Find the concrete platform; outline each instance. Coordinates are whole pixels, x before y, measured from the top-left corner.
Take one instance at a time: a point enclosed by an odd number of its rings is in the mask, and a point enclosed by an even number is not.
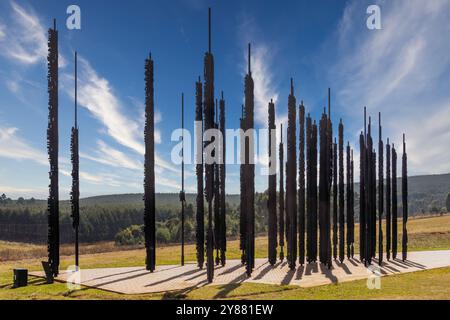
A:
[[[293,271],[289,269],[286,262],[279,263],[274,266],[270,266],[266,259],[255,259],[255,269],[251,277],[246,276],[245,269],[238,260],[228,260],[225,267],[216,267],[213,285],[228,284],[235,284],[245,282],[284,285],[296,285],[302,287],[309,287],[368,278],[377,275],[384,276],[450,266],[450,250],[445,251],[434,251],[414,252],[408,253],[408,260],[404,262],[399,260],[384,262],[381,269],[376,262],[368,269],[356,259],[346,260],[342,263],[334,262],[331,270],[320,264],[308,264]],[[80,285],[126,294],[137,294],[163,292],[198,287],[207,285],[205,269],[199,271],[195,264],[187,264],[183,267],[174,265],[158,266],[155,272],[151,273],[140,267],[85,269],[80,270]],[[56,280],[66,282],[69,277],[74,277],[70,271],[62,271]],[[31,272],[30,275],[44,277],[44,272]]]

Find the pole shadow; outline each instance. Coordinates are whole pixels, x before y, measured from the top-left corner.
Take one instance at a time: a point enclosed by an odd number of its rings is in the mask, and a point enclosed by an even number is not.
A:
[[[335,262],[337,266],[343,269],[345,273],[351,275],[349,274],[353,274],[352,273],[348,267],[344,262],[342,263],[338,261]]]
[[[294,276],[296,272],[297,271],[293,270],[289,269],[289,270],[286,274],[286,276],[282,279],[281,284],[282,285],[289,285]]]
[[[338,278],[332,273],[332,268],[330,269],[326,266],[322,264],[320,264],[320,267],[321,273],[325,275],[326,277],[326,278],[330,279],[332,283],[336,283],[338,282]]]

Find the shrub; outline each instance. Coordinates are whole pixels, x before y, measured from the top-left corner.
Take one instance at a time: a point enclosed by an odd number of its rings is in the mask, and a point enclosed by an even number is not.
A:
[[[159,243],[167,243],[171,240],[170,237],[170,233],[168,229],[164,227],[159,227],[161,228],[157,228],[156,233],[156,241]]]
[[[133,225],[123,230],[122,230],[116,234],[115,239],[116,246],[117,245],[139,245],[144,244],[145,239],[144,238],[143,225]]]

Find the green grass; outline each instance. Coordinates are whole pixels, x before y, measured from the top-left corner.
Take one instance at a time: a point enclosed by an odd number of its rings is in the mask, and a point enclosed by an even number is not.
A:
[[[31,277],[29,286],[22,288],[12,289],[12,268],[17,267],[25,267],[31,270],[41,270],[40,258],[0,262],[0,299],[450,299],[450,268],[444,268],[391,276],[382,278],[382,290],[371,290],[367,289],[365,280],[355,281],[309,288],[301,288],[294,286],[287,286],[245,283],[202,287],[198,289],[173,292],[160,294],[125,295],[84,287],[80,290],[70,292],[64,283],[55,283],[48,286],[42,279]],[[409,237],[409,251],[450,249],[450,216],[411,220],[408,225]],[[130,250],[85,254],[81,256],[80,263],[83,268],[119,267],[130,266],[142,266],[144,261],[144,249],[139,249]],[[168,246],[157,249],[157,264],[179,264],[179,246]],[[256,241],[256,257],[267,257],[267,237],[258,237]],[[227,258],[232,259],[239,259],[238,240],[228,241],[228,247]],[[185,252],[187,261],[195,261],[195,246],[191,244],[186,246]],[[61,270],[73,263],[73,255],[61,256]],[[0,249],[11,248],[8,244],[0,243]],[[14,250],[20,247],[13,243]]]
[[[1,274],[0,279],[0,299],[44,299],[48,300],[61,299],[69,299],[73,300],[84,299],[134,299],[235,299],[241,300],[250,299],[273,299],[277,300],[286,299],[340,299],[351,300],[356,299],[360,300],[377,299],[450,299],[450,267],[390,276],[381,278],[381,289],[369,290],[366,285],[366,280],[360,280],[308,288],[301,288],[294,286],[285,286],[249,283],[209,286],[191,290],[183,290],[161,294],[124,295],[96,289],[86,288],[74,291],[69,291],[64,283],[45,284],[44,279],[32,278],[28,287],[11,289],[10,280],[10,275]]]

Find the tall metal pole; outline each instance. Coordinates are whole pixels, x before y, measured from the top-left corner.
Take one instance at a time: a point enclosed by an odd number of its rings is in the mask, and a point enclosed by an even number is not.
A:
[[[71,138],[71,148],[72,174],[71,206],[71,210],[72,224],[75,231],[75,265],[78,269],[79,265],[79,153],[78,136],[77,113],[77,52],[75,52],[75,57],[74,61],[75,67],[75,75],[74,104],[74,127],[72,127]]]
[[[184,266],[184,236],[185,214],[185,203],[184,178],[184,93],[182,93],[181,102],[181,114],[182,136],[182,147],[181,154],[182,158],[181,179],[181,185],[182,187],[180,192],[181,210],[181,265]]]
[[[299,127],[300,131],[299,136],[299,187],[298,201],[299,219],[298,225],[299,229],[299,261],[300,265],[304,265],[305,261],[305,218],[306,214],[305,207],[305,108],[302,100],[299,109]]]
[[[345,207],[344,198],[344,161],[343,157],[344,141],[344,128],[343,123],[341,118],[339,125],[338,134],[338,151],[339,173],[338,175],[339,179],[338,188],[339,196],[338,194],[339,204],[339,218],[338,216],[339,224],[339,259],[342,264],[345,255],[344,251],[345,243],[345,216],[344,205]]]
[[[150,53],[149,56],[145,61],[145,125],[144,132],[145,152],[144,175],[144,229],[146,253],[146,269],[152,272],[155,270],[156,264],[156,242],[155,195],[155,176],[154,165],[155,165],[154,150],[154,67],[153,61]]]
[[[391,148],[392,154],[391,153],[392,160],[392,164],[391,168],[392,172],[391,179],[391,191],[392,213],[391,211],[392,217],[392,258],[395,260],[397,256],[397,234],[398,230],[397,225],[397,218],[398,214],[397,209],[397,201],[398,203],[397,196],[397,155],[394,143]]]
[[[284,258],[285,233],[285,227],[284,218],[285,210],[284,195],[285,197],[284,188],[284,155],[283,132],[283,125],[281,122],[280,129],[280,133],[279,156],[279,168],[280,172],[279,185],[280,190],[279,193],[279,237],[280,253],[279,257],[281,262],[283,262]]]
[[[255,262],[255,251],[254,253],[255,245],[255,187],[254,183],[255,179],[255,172],[254,155],[253,148],[249,145],[254,142],[253,131],[251,134],[251,139],[245,139],[245,166],[246,172],[245,177],[247,209],[247,242],[246,240],[247,248],[247,263],[246,267],[247,275],[250,276],[253,270]],[[248,73],[245,77],[245,88],[244,92],[245,96],[245,130],[253,130],[254,128],[254,84],[251,69],[251,46],[249,42],[248,47]]]
[[[277,214],[276,203],[276,172],[272,172],[272,167],[276,165],[276,153],[274,152],[276,148],[276,137],[275,114],[275,107],[272,98],[268,106],[268,150],[269,166],[268,171],[268,199],[267,203],[268,213],[268,244],[269,262],[272,266],[276,263],[277,257],[277,219],[276,212]]]
[[[386,219],[385,217],[386,223],[386,257],[388,261],[390,260],[391,244],[391,155],[390,142],[388,137],[386,145],[386,195],[385,193],[386,199]]]
[[[382,221],[384,210],[384,189],[383,183],[384,185],[383,162],[383,155],[384,145],[382,139],[381,113],[380,111],[379,116],[379,134],[378,169],[378,191],[379,203],[378,201],[379,207],[378,209],[379,213],[379,217],[378,221],[379,225],[378,231],[379,235],[378,240],[379,241],[378,245],[379,261],[378,261],[380,266],[382,265],[383,257],[383,240]]]
[[[338,169],[337,171],[338,165],[337,157],[338,151],[338,145],[335,138],[333,145],[333,257],[336,261],[338,254]]]
[[[204,181],[203,146],[203,100],[202,85],[200,77],[196,83],[196,106],[195,111],[196,117],[195,119],[197,123],[196,128],[197,154],[196,153],[197,161],[196,167],[197,185],[196,212],[196,246],[197,264],[200,269],[202,269],[204,264],[205,251],[204,244],[204,196],[203,185]]]
[[[54,28],[48,30],[48,91],[49,95],[48,106],[48,111],[47,146],[50,166],[49,177],[50,183],[49,187],[48,208],[48,262],[54,277],[59,273],[59,207],[59,173],[58,158],[59,150],[58,146],[59,142],[58,123],[58,32],[56,29],[56,20],[54,20]]]
[[[208,34],[209,36],[208,51],[205,55],[204,60],[204,117],[205,131],[214,128],[214,59],[211,50],[211,10],[209,7],[208,14]],[[214,274],[214,245],[213,222],[213,208],[212,204],[214,196],[214,164],[205,163],[205,197],[208,204],[208,217],[207,240],[207,278],[209,283],[213,282]],[[205,142],[205,148],[212,142]]]
[[[297,257],[297,177],[297,171],[296,142],[296,99],[294,95],[293,81],[291,77],[291,87],[290,94],[288,98],[288,118],[287,141],[287,159],[286,182],[286,207],[287,217],[289,217],[288,229],[288,256],[287,256],[290,269],[295,269]]]
[[[405,134],[403,134],[403,144],[402,167],[402,199],[403,219],[402,224],[403,222],[402,243],[402,259],[404,262],[407,258],[408,242],[407,228],[408,214],[408,189],[407,166],[407,158],[406,147]]]
[[[223,91],[221,93],[221,98],[219,104],[219,114],[220,112],[219,121],[220,130],[222,137],[222,146],[220,150],[220,156],[221,160],[219,165],[220,195],[220,243],[221,247],[220,249],[221,253],[220,255],[221,265],[225,267],[226,259],[226,252],[227,248],[226,243],[226,191],[225,187],[226,173],[226,137],[225,130],[226,132],[225,123],[225,103]]]

